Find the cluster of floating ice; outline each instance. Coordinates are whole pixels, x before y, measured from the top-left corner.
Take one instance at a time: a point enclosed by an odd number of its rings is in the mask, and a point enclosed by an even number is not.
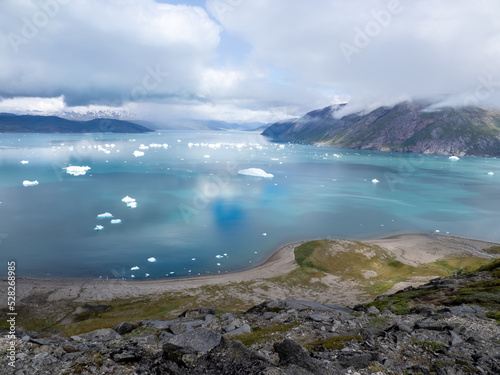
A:
[[[488,172],[488,175],[494,175],[494,172]]]
[[[34,181],[24,180],[23,182],[23,186],[27,187],[34,186],[38,185],[40,183],[36,180]]]
[[[452,160],[456,160],[454,161],[459,160],[459,157],[455,156],[454,156],[450,156],[449,159]]]
[[[238,171],[239,176],[240,175],[244,175],[257,177],[268,178],[272,178],[275,176],[272,174],[268,173],[263,170],[259,168],[250,168],[246,169],[243,169]]]
[[[104,229],[105,228],[101,225],[95,225],[97,226],[93,229],[96,231],[100,231]]]
[[[144,156],[144,152],[136,150],[136,151],[133,152],[133,155],[136,157]]]
[[[127,196],[122,199],[122,202],[126,203],[127,207],[132,208],[136,208],[137,206],[137,204],[136,199],[132,198],[128,196]]]
[[[372,183],[378,183],[379,181],[380,180],[374,179],[372,179]]]
[[[26,160],[22,160],[21,163],[22,164],[27,164],[30,162]]]
[[[88,172],[87,171],[91,169],[91,167],[87,166],[71,166],[63,168],[69,174],[75,176],[79,176],[84,175]]]
[[[149,263],[150,262],[156,262],[156,258],[155,257],[151,257],[147,259]]]

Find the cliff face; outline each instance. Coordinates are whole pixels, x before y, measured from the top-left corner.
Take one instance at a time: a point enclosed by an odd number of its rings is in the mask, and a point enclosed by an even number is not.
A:
[[[278,141],[322,144],[346,148],[420,153],[489,156],[500,156],[500,112],[474,107],[452,108],[450,107],[427,111],[428,103],[413,103],[405,102],[392,107],[381,107],[367,114],[357,113],[335,118],[334,113],[346,105],[337,105],[310,112],[303,117],[291,123],[272,124],[262,134]]]

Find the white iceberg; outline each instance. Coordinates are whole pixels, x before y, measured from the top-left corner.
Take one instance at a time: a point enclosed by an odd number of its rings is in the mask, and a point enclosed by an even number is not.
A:
[[[95,225],[97,226],[93,229],[96,231],[100,231],[104,229],[105,228],[101,225]]]
[[[145,277],[147,278],[151,275],[149,273],[145,273]]]
[[[121,224],[122,220],[120,219],[112,219],[110,223],[113,224]]]
[[[130,270],[133,271],[141,269],[137,266],[133,266],[133,268],[132,266]]]
[[[488,172],[488,175],[494,175],[494,172]]]
[[[87,166],[70,166],[65,168],[64,168],[68,174],[75,176],[79,176],[84,175],[88,172],[87,171],[91,169],[91,167]]]
[[[243,169],[237,172],[241,175],[246,175],[250,176],[266,178],[272,178],[275,176],[272,174],[270,174],[261,169],[257,168],[250,168],[246,169]]]
[[[134,202],[137,200],[128,196],[127,196],[123,198],[122,201],[123,202],[127,203]]]
[[[34,186],[38,185],[40,183],[36,180],[34,181],[24,180],[23,182],[23,186],[27,187]]]
[[[214,256],[218,259],[220,259],[224,257],[221,255],[218,255]]]
[[[21,163],[22,164],[27,164],[30,162],[26,160],[22,160]]]
[[[134,202],[128,202],[127,205],[128,208],[136,208],[137,206],[137,202],[133,201]]]
[[[150,262],[156,262],[156,258],[155,257],[151,257],[147,259],[149,263]]]
[[[454,161],[459,160],[459,157],[455,156],[454,156],[450,156],[449,159],[452,160],[456,160]]]
[[[380,180],[374,179],[372,179],[372,183],[378,183],[379,181]]]
[[[140,151],[137,151],[137,150],[133,152],[133,155],[136,157],[144,156],[144,152]]]
[[[107,212],[97,215],[97,219],[104,219],[111,218],[115,217],[111,214],[112,213]]]

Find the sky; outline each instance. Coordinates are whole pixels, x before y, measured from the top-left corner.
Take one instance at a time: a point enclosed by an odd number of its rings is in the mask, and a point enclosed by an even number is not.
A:
[[[391,105],[403,100],[426,99],[442,105],[476,105],[500,108],[500,4],[498,0],[341,0],[106,0],[1,0],[0,5],[0,112],[51,114],[70,112],[85,114],[109,111],[127,117],[165,123],[192,120],[214,120],[238,123],[253,122],[270,123],[303,115],[309,111],[337,103],[349,102],[346,111],[370,110],[382,105]]]

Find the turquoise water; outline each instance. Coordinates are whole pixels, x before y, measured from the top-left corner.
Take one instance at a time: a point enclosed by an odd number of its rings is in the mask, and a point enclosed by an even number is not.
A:
[[[166,132],[143,135],[102,134],[96,135],[52,134],[48,135],[0,134],[0,261],[17,260],[18,277],[87,278],[159,278],[223,273],[247,268],[262,262],[281,246],[295,240],[340,237],[354,239],[364,239],[411,232],[447,234],[500,242],[500,160],[464,157],[454,161],[445,156],[436,156],[375,152],[290,144],[278,145],[255,133],[235,132]],[[271,179],[237,175],[238,170],[251,167],[260,168],[275,176]],[[71,165],[91,167],[84,176],[69,175],[64,168]],[[121,224],[111,224],[110,219],[97,219],[98,215],[107,212],[121,220]],[[136,199],[137,208],[129,208],[122,200],[126,195]],[[40,182],[35,186],[23,186],[23,180]],[[161,147],[140,148],[141,143],[146,146],[156,144]],[[96,225],[103,225],[103,231],[94,230]],[[143,156],[134,156],[134,151],[144,152]]]

